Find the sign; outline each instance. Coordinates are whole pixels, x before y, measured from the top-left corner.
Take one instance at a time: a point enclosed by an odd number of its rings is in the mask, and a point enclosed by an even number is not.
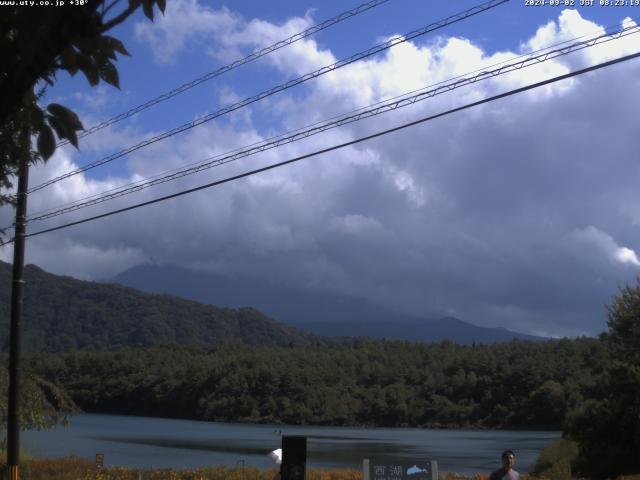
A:
[[[97,452],[95,460],[97,468],[102,468],[104,465],[104,454],[102,453],[98,453]]]
[[[434,461],[432,462],[423,461],[409,462],[397,462],[386,460],[374,460],[365,461],[365,478],[369,480],[432,480],[438,478],[438,463]]]

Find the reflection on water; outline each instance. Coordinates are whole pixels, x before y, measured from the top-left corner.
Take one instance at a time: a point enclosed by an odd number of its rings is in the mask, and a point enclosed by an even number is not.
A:
[[[105,453],[105,464],[148,468],[153,467],[185,468],[212,465],[235,466],[239,461],[248,466],[274,467],[268,452],[280,447],[280,435],[303,435],[308,437],[308,466],[324,468],[360,468],[363,458],[403,461],[420,460],[437,460],[442,471],[456,471],[462,473],[487,472],[497,467],[501,450],[508,448],[516,451],[519,470],[526,471],[544,445],[560,436],[557,432],[437,430],[406,428],[296,427],[266,425],[232,424],[109,415],[82,414],[73,417],[69,427],[39,432],[24,432],[23,437],[27,450],[35,456],[57,457],[71,455],[94,459],[96,453]]]
[[[231,453],[241,455],[264,455],[265,451],[264,444],[252,440],[236,441],[231,442],[224,440],[220,440],[200,441],[188,439],[178,439],[158,437],[93,437],[93,440],[100,441],[132,444],[137,445],[147,445],[160,447],[181,449]]]

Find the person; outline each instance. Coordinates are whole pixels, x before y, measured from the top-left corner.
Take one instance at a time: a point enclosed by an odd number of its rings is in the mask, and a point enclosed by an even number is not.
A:
[[[513,470],[513,466],[515,462],[515,453],[511,450],[505,450],[502,454],[501,458],[502,460],[502,468],[495,471],[490,475],[489,480],[520,480],[520,476],[517,471]]]

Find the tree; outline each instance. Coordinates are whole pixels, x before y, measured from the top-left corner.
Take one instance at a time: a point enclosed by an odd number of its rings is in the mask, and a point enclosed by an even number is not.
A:
[[[25,429],[38,429],[50,427],[61,422],[65,422],[68,415],[78,411],[78,408],[65,391],[53,383],[33,374],[28,374],[25,379],[20,395],[22,408],[20,414],[21,419],[20,424]],[[7,398],[8,376],[6,368],[0,367],[0,422],[6,425],[7,409]]]
[[[625,474],[640,473],[640,392],[640,278],[635,287],[624,286],[608,308],[608,332],[601,337],[608,348],[608,365],[603,379],[599,398],[590,400],[577,412],[571,418],[568,431],[570,437],[579,442],[579,451],[575,466],[578,473],[597,478],[607,478]]]
[[[153,20],[155,4],[164,13],[166,0],[129,0],[125,5],[123,0],[79,0],[83,5],[54,7],[50,6],[3,6],[0,18],[0,117],[0,189],[10,189],[19,164],[23,161],[32,164],[41,159],[45,161],[52,156],[56,148],[56,139],[65,139],[78,147],[77,132],[83,129],[81,121],[73,111],[59,104],[40,105],[40,100],[47,87],[54,84],[58,72],[65,71],[72,75],[82,72],[93,87],[101,80],[119,88],[118,70],[113,63],[119,55],[129,55],[121,41],[105,33],[123,22],[141,7],[148,18]],[[0,197],[0,205],[13,202],[13,197],[3,193]],[[37,138],[35,151],[31,147],[32,135]]]
[[[72,75],[81,71],[93,87],[102,80],[119,88],[118,72],[113,62],[117,60],[117,54],[129,55],[121,41],[105,33],[123,22],[141,7],[151,21],[155,4],[164,13],[166,0],[128,0],[127,5],[121,0],[76,0],[80,5],[55,6],[51,5],[15,6],[3,5],[0,22],[0,206],[14,202],[14,198],[1,191],[11,188],[20,166],[32,164],[41,159],[45,161],[54,154],[57,140],[65,139],[78,148],[77,132],[83,129],[81,121],[74,112],[60,104],[52,103],[45,107],[39,104],[47,87],[54,84],[58,72],[65,71]],[[72,403],[55,385],[33,376],[27,376],[19,391],[21,408],[20,423],[23,428],[51,426],[64,418],[65,412],[71,409]],[[0,416],[6,416],[7,406],[3,403],[7,396],[0,397]],[[0,390],[6,385],[6,375],[3,370],[0,374]],[[36,149],[32,148],[33,136],[36,140]]]

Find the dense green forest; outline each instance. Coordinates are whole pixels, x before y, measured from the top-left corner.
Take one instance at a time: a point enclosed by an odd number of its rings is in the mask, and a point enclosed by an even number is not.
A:
[[[189,344],[242,343],[268,345],[306,345],[323,341],[318,337],[278,322],[251,308],[232,309],[210,306],[168,295],[147,294],[120,285],[81,281],[70,277],[52,275],[33,265],[25,267],[26,283],[22,325],[24,329],[23,345],[26,350],[58,352],[79,349],[109,350],[127,346],[147,346],[167,344]],[[0,314],[9,317],[11,265],[0,261]],[[0,322],[0,342],[5,343],[8,336],[8,322]]]
[[[447,342],[429,345],[400,342],[357,342],[349,346],[286,347],[237,345],[207,348],[178,346],[143,349],[124,349],[112,352],[76,352],[64,354],[35,354],[28,357],[27,364],[30,371],[63,387],[81,408],[90,412],[130,414],[212,420],[298,424],[532,428],[561,429],[568,413],[592,395],[604,366],[604,351],[601,341],[584,339],[528,343],[520,341],[494,345],[460,346]]]

